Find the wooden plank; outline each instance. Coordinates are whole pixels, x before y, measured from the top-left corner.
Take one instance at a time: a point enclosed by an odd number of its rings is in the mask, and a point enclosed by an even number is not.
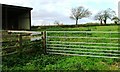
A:
[[[19,49],[17,51],[21,52],[22,50],[22,35],[21,34],[17,35],[19,36],[18,40],[19,38]]]
[[[4,55],[1,56],[5,56],[15,54],[19,52],[17,51],[9,53],[8,53]]]
[[[43,48],[45,55],[47,53],[46,50],[46,30],[45,32],[44,30],[42,39],[43,41]]]
[[[12,49],[16,49],[20,47],[18,46],[8,46],[10,47],[2,48],[2,50]]]
[[[36,36],[38,37],[33,37],[32,36],[31,41],[40,40],[41,40],[43,36]]]
[[[0,42],[1,43],[9,43],[14,42],[18,42],[18,40],[13,40],[9,41],[4,41]]]
[[[19,34],[22,36],[30,36],[30,34]]]
[[[42,34],[37,34],[39,35],[30,35],[31,39],[33,37],[42,37]]]
[[[32,42],[28,44],[27,44],[21,46],[25,46],[37,44],[41,44],[43,42],[38,42],[34,41],[36,42]]]
[[[8,30],[8,32],[15,33],[25,33],[33,35],[42,34],[41,32],[37,31],[18,31],[12,30]]]
[[[7,35],[2,35],[3,39],[4,38],[10,37],[8,38],[14,37],[18,37],[18,34],[5,34]]]

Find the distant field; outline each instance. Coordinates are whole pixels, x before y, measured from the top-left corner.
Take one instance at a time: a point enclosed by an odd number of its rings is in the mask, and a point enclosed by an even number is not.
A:
[[[63,27],[59,26],[54,26],[40,27],[42,26],[38,27],[40,26],[36,27],[32,27],[32,30],[42,31],[46,31],[44,30],[49,31],[55,31],[53,30],[58,31],[91,31],[89,30],[94,31],[116,31],[120,30],[120,25],[110,25],[106,26],[90,26],[82,27],[84,26],[78,27],[74,26],[72,27],[71,27],[67,26],[69,27],[65,26],[67,27],[61,26]]]

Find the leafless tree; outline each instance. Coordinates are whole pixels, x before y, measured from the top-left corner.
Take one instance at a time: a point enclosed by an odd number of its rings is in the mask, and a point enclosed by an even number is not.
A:
[[[103,11],[103,20],[105,25],[107,21],[107,19],[112,19],[115,15],[116,14],[114,10],[113,12],[113,10],[109,8]]]
[[[81,7],[73,8],[72,7],[71,13],[72,13],[70,17],[71,19],[75,19],[76,21],[76,26],[78,23],[78,19],[82,19],[83,18],[88,17],[92,14],[89,10],[84,8],[85,7],[79,6]]]
[[[101,25],[103,24],[102,20],[103,22],[103,16],[102,11],[101,11],[97,13],[94,18],[95,20],[99,20]]]
[[[54,23],[55,24],[59,25],[61,23],[59,21],[55,20]]]
[[[108,8],[108,9],[101,11],[96,14],[94,18],[96,19],[94,20],[99,20],[101,25],[102,23],[103,25],[102,21],[103,21],[105,25],[106,24],[108,19],[112,19],[116,14],[115,11],[111,10],[113,9]]]
[[[110,20],[113,20],[115,24],[118,24],[120,20],[117,16],[114,17]]]

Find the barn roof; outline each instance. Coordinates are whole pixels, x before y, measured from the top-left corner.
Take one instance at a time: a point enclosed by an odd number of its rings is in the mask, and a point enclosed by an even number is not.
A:
[[[2,4],[3,9],[5,6],[5,8],[16,9],[28,10],[32,10],[33,8],[28,7],[18,6],[14,5]]]

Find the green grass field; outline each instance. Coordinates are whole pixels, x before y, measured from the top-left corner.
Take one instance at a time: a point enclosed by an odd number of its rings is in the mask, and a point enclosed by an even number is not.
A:
[[[65,26],[61,27],[59,26],[45,27],[32,27],[32,30],[39,31],[90,31],[88,30],[95,31],[118,31],[120,24],[119,25],[115,25],[101,26],[90,26],[82,27],[84,26],[78,27],[73,26],[75,27],[63,27]]]
[[[3,57],[2,65],[2,69],[5,70],[27,70],[25,71],[34,70],[77,70],[81,71],[90,70],[102,70],[100,71],[109,70],[107,71],[112,70],[120,70],[119,64],[120,65],[119,59],[102,58],[88,57],[73,56],[61,55],[45,55],[41,53],[41,49],[40,47],[34,44],[33,49],[37,49],[38,51],[34,52],[30,52],[19,54],[8,56]],[[38,28],[37,28],[33,30],[40,31],[118,31],[119,27],[118,25],[114,25],[112,26],[97,26],[81,27],[76,27],[70,28],[64,27],[66,28],[60,27],[49,27],[44,29]],[[75,41],[73,42],[81,41],[85,41],[85,39],[80,40],[76,39],[69,39],[66,41]],[[104,36],[101,34],[91,34],[93,35],[89,35],[92,36]],[[117,43],[118,43],[118,40],[113,40],[110,42]],[[63,35],[61,34],[48,34],[54,36],[59,35]],[[113,35],[111,36],[113,37],[117,37],[119,36],[115,34]],[[76,36],[84,36],[84,34],[79,34]],[[74,36],[74,34],[68,34],[68,36]],[[105,35],[105,37],[109,37],[109,35]],[[108,42],[110,41],[104,40],[104,42]],[[62,41],[65,39],[61,40],[63,39],[59,39],[58,40]],[[54,39],[52,40],[57,40],[58,39]],[[94,41],[96,42],[96,40],[91,40]],[[51,41],[52,39],[52,38],[50,39]],[[39,48],[40,50],[38,50]]]

